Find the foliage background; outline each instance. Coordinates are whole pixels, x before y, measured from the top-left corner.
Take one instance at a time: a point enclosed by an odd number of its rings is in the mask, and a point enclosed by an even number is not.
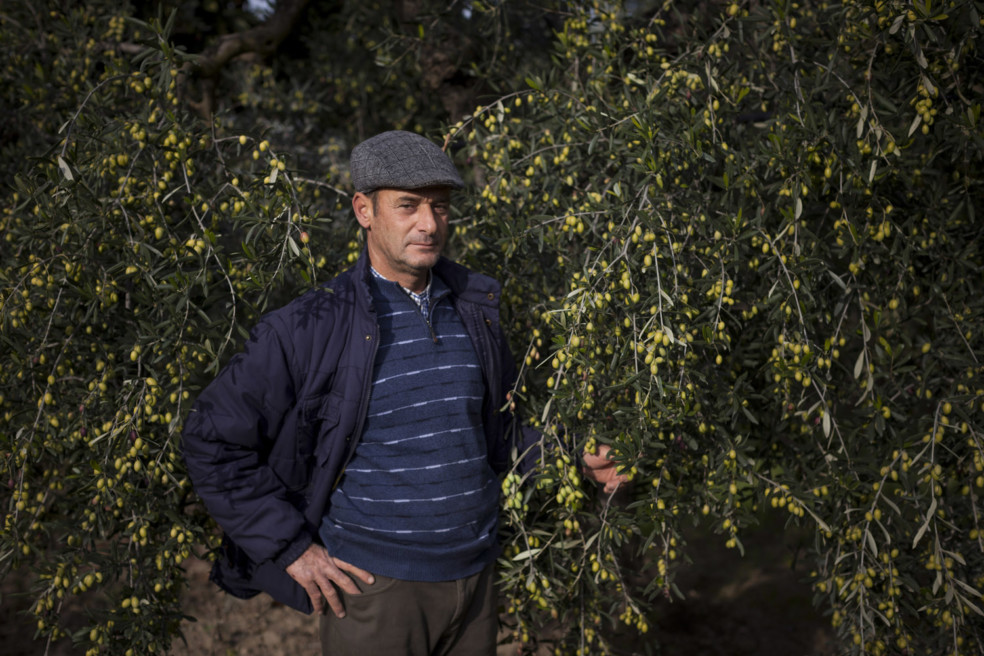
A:
[[[979,503],[984,481],[984,319],[981,242],[981,2],[798,2],[768,2],[512,4],[281,2],[302,12],[274,50],[252,49],[205,75],[219,45],[261,23],[237,3],[8,3],[0,11],[4,60],[0,152],[5,184],[0,222],[0,459],[8,492],[0,544],[0,571],[27,567],[36,577],[35,619],[40,640],[71,640],[90,653],[162,653],[180,628],[184,560],[216,539],[189,486],[177,450],[181,421],[196,392],[234,351],[259,313],[334,275],[358,254],[359,242],[348,214],[347,152],[359,139],[396,126],[444,140],[473,186],[458,201],[453,255],[505,281],[514,348],[525,364],[515,395],[524,415],[565,448],[611,444],[632,481],[616,500],[598,499],[562,449],[547,459],[536,482],[505,478],[503,588],[515,636],[532,650],[548,636],[556,653],[598,653],[618,634],[647,632],[652,600],[674,593],[673,572],[686,555],[685,529],[697,522],[716,529],[727,546],[742,550],[742,532],[770,512],[812,532],[815,595],[850,653],[973,653],[982,640],[984,548]],[[84,600],[92,620],[68,636],[58,613],[69,597]]]

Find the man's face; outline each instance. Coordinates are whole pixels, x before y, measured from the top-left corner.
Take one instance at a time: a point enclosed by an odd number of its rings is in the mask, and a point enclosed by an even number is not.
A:
[[[426,285],[430,268],[436,264],[446,243],[450,210],[450,189],[446,187],[430,187],[416,190],[382,189],[377,191],[375,203],[365,194],[357,193],[353,199],[353,205],[358,221],[367,231],[367,245],[371,264],[383,276],[415,291],[421,291]]]

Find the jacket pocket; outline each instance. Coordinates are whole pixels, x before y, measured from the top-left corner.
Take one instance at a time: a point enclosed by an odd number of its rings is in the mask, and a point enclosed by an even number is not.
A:
[[[299,442],[300,455],[312,465],[322,465],[331,452],[335,439],[333,434],[338,426],[341,414],[341,406],[343,398],[341,394],[333,392],[311,401],[306,423],[307,427],[305,439]]]
[[[339,416],[337,399],[332,394],[320,397],[305,399],[298,406],[292,444],[286,445],[276,454],[271,454],[270,465],[290,492],[303,492],[308,486],[315,463],[320,460],[319,454],[327,441],[324,436],[337,426]]]

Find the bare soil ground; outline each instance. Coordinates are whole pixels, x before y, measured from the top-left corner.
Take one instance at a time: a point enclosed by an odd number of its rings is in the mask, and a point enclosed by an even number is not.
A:
[[[612,634],[619,656],[658,654],[674,656],[831,656],[837,652],[829,622],[812,607],[798,537],[779,526],[764,526],[743,534],[748,555],[724,548],[721,536],[698,534],[690,537],[687,551],[694,563],[683,566],[676,581],[685,598],[660,603],[646,636]],[[185,596],[185,612],[198,620],[184,624],[184,641],[175,642],[170,656],[317,656],[320,652],[316,619],[295,612],[262,595],[245,602],[226,595],[208,581],[208,563],[193,559],[187,566],[189,586]],[[5,579],[0,614],[0,652],[8,656],[76,656],[80,653],[66,644],[53,645],[47,652],[45,643],[33,641],[34,625],[22,612],[27,604],[15,594],[27,589],[23,575]],[[497,656],[511,656],[518,652],[517,645],[503,642]]]

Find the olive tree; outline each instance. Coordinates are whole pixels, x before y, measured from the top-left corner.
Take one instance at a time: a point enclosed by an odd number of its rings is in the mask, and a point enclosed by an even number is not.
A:
[[[555,447],[535,485],[513,475],[503,485],[512,537],[503,560],[515,633],[532,647],[552,619],[567,627],[554,644],[557,653],[598,653],[612,636],[648,631],[653,600],[674,594],[674,571],[687,554],[684,531],[695,523],[717,530],[724,545],[743,551],[742,531],[769,511],[812,531],[814,599],[853,653],[971,654],[981,642],[984,580],[980,497],[984,483],[984,308],[981,298],[984,226],[977,217],[982,169],[980,13],[974,2],[708,3],[706,13],[680,17],[669,2],[647,12],[600,2],[573,12],[559,32],[555,59],[565,64],[529,78],[527,88],[487,104],[454,129],[469,133],[469,155],[488,176],[469,207],[477,223],[468,233],[475,258],[508,282],[513,334],[526,365],[516,396]],[[632,477],[626,502],[592,503],[570,452],[610,444],[622,469]]]
[[[685,536],[694,523],[713,528],[728,547],[744,551],[743,532],[768,512],[811,534],[815,599],[853,653],[972,654],[982,638],[984,547],[978,501],[984,484],[984,308],[980,294],[982,229],[975,212],[981,195],[981,17],[975,1],[746,2],[702,3],[683,12],[672,3],[569,2],[534,8],[480,3],[278,3],[279,17],[265,22],[233,4],[6,3],[1,10],[5,121],[0,130],[4,190],[0,218],[0,465],[7,490],[0,544],[0,572],[28,571],[33,583],[31,612],[42,640],[70,639],[87,653],[161,653],[180,632],[185,560],[208,556],[218,534],[194,497],[178,454],[181,424],[196,393],[238,347],[257,315],[346,268],[362,249],[349,214],[348,149],[361,138],[395,126],[442,139],[472,186],[457,202],[453,255],[505,282],[509,331],[523,368],[513,396],[519,413],[543,432],[543,464],[534,474],[503,478],[503,617],[527,650],[598,654],[627,636],[652,644],[653,602],[675,594],[674,573],[688,554]],[[631,480],[615,498],[602,497],[581,479],[576,453],[605,444]],[[68,623],[66,610],[81,607],[86,620]]]

